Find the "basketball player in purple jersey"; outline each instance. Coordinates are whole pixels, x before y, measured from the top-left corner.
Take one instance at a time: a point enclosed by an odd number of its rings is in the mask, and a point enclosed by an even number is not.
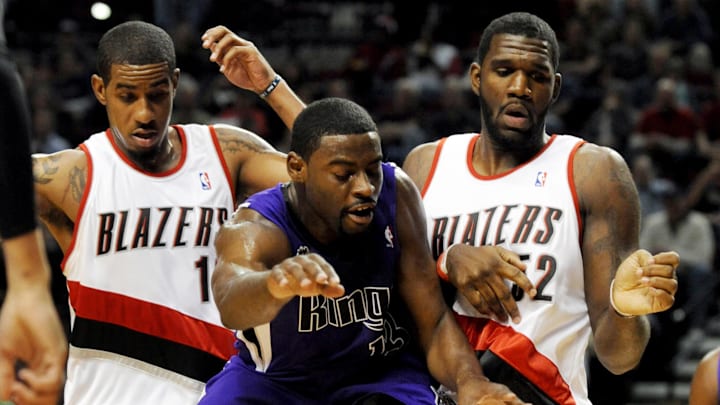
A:
[[[348,100],[332,98],[311,103],[295,120],[287,166],[291,181],[251,196],[221,228],[216,243],[218,262],[212,281],[213,294],[225,326],[236,330],[238,353],[226,364],[225,369],[209,381],[201,405],[258,403],[347,404],[434,404],[438,399],[431,386],[433,378],[458,390],[460,404],[492,403],[522,404],[506,387],[488,381],[443,300],[429,247],[424,237],[425,222],[419,193],[407,176],[396,166],[382,162],[381,144],[375,123],[365,109]]]

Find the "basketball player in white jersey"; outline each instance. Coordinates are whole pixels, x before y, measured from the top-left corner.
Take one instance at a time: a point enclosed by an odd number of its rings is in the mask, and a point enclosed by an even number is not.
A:
[[[674,272],[680,260],[674,251],[653,255],[638,248],[639,216],[638,195],[626,163],[617,152],[568,135],[552,135],[545,132],[545,115],[561,89],[561,75],[557,71],[559,54],[556,35],[546,22],[528,13],[513,13],[496,19],[487,27],[481,39],[476,60],[469,72],[472,88],[479,98],[482,123],[481,133],[455,135],[417,147],[407,156],[403,167],[422,191],[428,222],[429,242],[438,261],[438,273],[456,287],[455,312],[472,345],[481,357],[484,372],[494,381],[504,383],[524,400],[536,404],[589,404],[585,367],[585,352],[591,338],[599,360],[610,371],[619,375],[637,366],[648,342],[650,330],[646,314],[667,310],[673,305],[677,284]],[[511,288],[505,284],[503,277],[515,283]]]
[[[66,254],[62,264],[68,285],[72,322],[64,401],[68,404],[196,404],[208,378],[218,372],[234,351],[232,333],[223,327],[208,287],[216,257],[212,245],[217,229],[245,196],[286,180],[285,156],[252,132],[231,126],[169,125],[175,91],[181,74],[176,66],[173,41],[165,31],[151,24],[135,21],[118,25],[104,34],[98,46],[97,73],[92,76],[91,86],[98,101],[106,107],[109,129],[91,136],[76,149],[34,156],[35,189],[41,218]],[[259,94],[273,107],[281,101],[285,108],[274,108],[289,128],[303,105],[252,44],[237,37],[221,26],[214,28],[203,39],[203,46],[212,50],[211,58],[234,84]]]

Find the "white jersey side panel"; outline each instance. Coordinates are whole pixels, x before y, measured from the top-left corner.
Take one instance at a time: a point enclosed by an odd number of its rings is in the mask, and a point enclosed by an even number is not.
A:
[[[226,360],[232,353],[233,334],[223,327],[212,297],[209,283],[216,257],[212,244],[219,227],[234,209],[233,189],[214,133],[206,125],[176,126],[182,142],[182,156],[178,166],[162,174],[145,173],[121,155],[108,131],[91,136],[82,146],[88,156],[88,182],[80,214],[75,225],[73,244],[67,252],[63,267],[68,283],[72,314],[72,336],[66,388],[66,404],[126,404],[149,403],[150,398],[158,398],[151,403],[196,404],[205,380],[194,373],[207,363],[202,357]],[[108,390],[107,385],[118,385],[116,390]],[[169,394],[170,402],[160,399]]]
[[[527,163],[501,175],[493,176],[481,176],[472,169],[472,154],[478,134],[462,134],[449,137],[441,142],[434,167],[422,193],[428,220],[428,235],[431,247],[436,255],[453,243],[465,243],[473,245],[500,245],[519,254],[528,267],[526,273],[538,290],[538,296],[534,299],[524,296],[517,302],[523,320],[518,325],[510,323],[501,325],[527,337],[537,352],[555,365],[562,378],[571,389],[574,400],[579,404],[588,404],[584,358],[590,334],[588,309],[585,301],[583,267],[580,244],[580,226],[570,167],[571,157],[582,140],[576,137],[555,135],[541,152]],[[471,317],[483,317],[459,294],[453,308],[459,314]],[[493,342],[488,341],[481,343],[487,347]]]

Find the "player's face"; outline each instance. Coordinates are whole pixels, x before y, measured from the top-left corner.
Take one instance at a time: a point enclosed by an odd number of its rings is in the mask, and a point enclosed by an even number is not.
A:
[[[473,88],[479,97],[483,124],[483,132],[497,144],[509,148],[517,148],[541,142],[544,134],[545,118],[549,108],[559,93],[561,78],[554,70],[549,45],[544,41],[519,35],[497,34],[493,38],[488,52],[481,66],[474,64],[471,70]]]
[[[166,62],[156,64],[140,65],[113,64],[109,83],[105,83],[97,76],[93,76],[93,87],[97,98],[106,108],[110,126],[118,144],[127,154],[137,157],[152,157],[167,150],[167,134],[173,103],[173,99],[179,75],[177,70],[170,75]]]
[[[322,136],[319,148],[310,157],[307,166],[305,191],[308,202],[306,208],[318,221],[310,226],[315,232],[324,235],[320,240],[332,240],[344,234],[357,234],[367,229],[371,223],[383,180],[381,165],[382,155],[380,138],[376,131],[362,134],[327,136]]]

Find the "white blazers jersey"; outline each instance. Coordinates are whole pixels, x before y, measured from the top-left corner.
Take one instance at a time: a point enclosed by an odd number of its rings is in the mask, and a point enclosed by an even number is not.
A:
[[[182,156],[176,168],[157,174],[145,172],[130,161],[120,152],[110,131],[94,134],[80,146],[88,157],[87,183],[74,231],[74,238],[63,263],[63,270],[67,279],[72,317],[72,327],[64,403],[73,405],[96,404],[196,404],[208,378],[220,371],[233,352],[234,335],[222,325],[210,291],[210,279],[215,259],[213,243],[217,231],[234,209],[234,191],[214,128],[200,125],[175,126],[182,142]]]
[[[576,137],[565,135],[554,135],[540,152],[528,162],[501,175],[483,176],[474,171],[472,164],[473,149],[480,134],[459,134],[441,140],[436,152],[432,170],[422,192],[428,220],[428,236],[435,258],[452,243],[464,243],[472,245],[500,245],[518,254],[527,265],[526,273],[537,289],[537,296],[532,300],[515,285],[512,290],[522,316],[520,324],[505,324],[484,318],[458,293],[453,308],[458,315],[458,319],[476,350],[489,351],[514,368],[558,404],[588,404],[585,353],[590,335],[588,308],[585,300],[579,208],[574,188],[572,165],[574,154],[584,141]]]

